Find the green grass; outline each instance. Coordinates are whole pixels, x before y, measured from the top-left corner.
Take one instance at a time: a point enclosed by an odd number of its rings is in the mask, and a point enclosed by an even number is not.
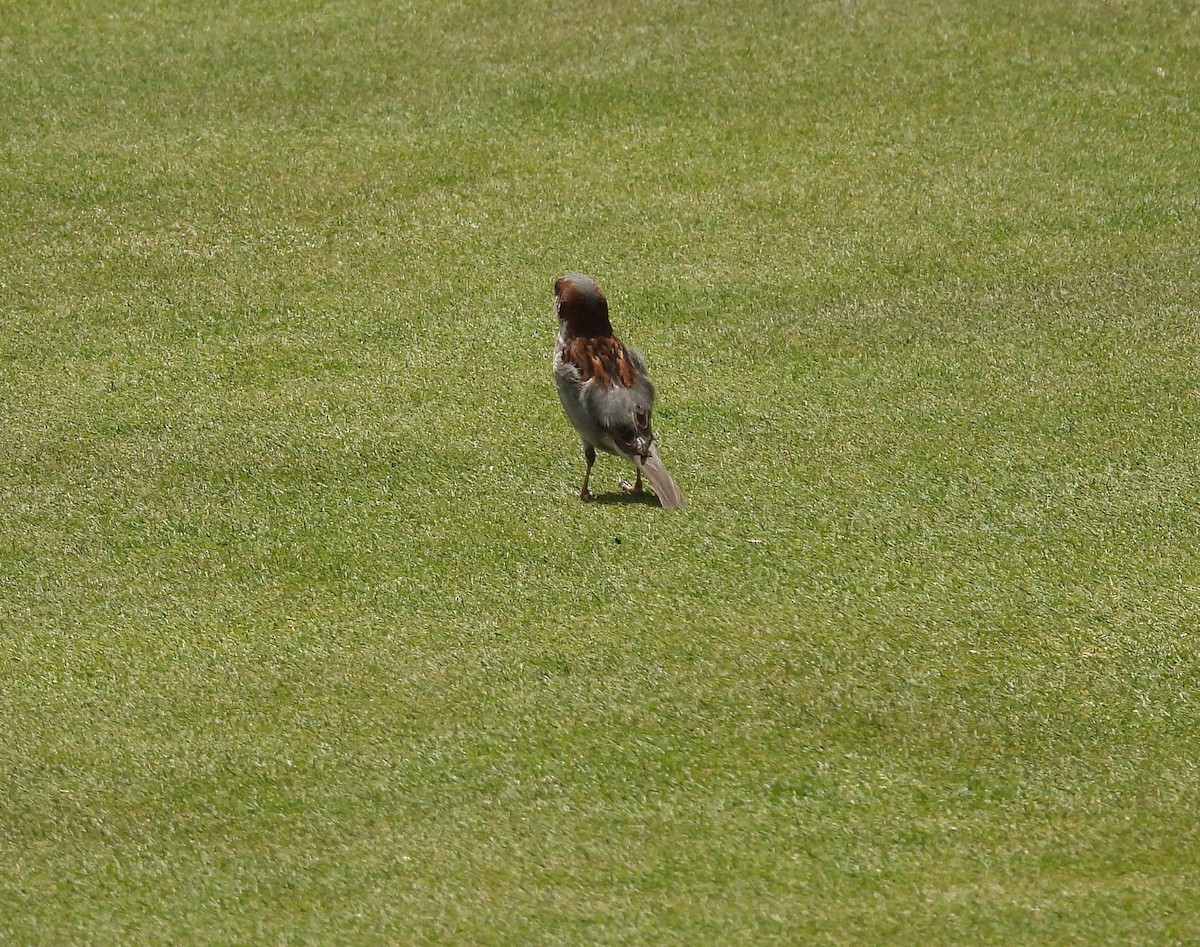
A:
[[[457,3],[24,2],[0,11],[0,706],[0,940],[16,943],[1189,943],[1200,939],[1198,679],[1200,620],[1200,269],[1200,15],[1187,3]],[[609,292],[617,328],[644,350],[661,394],[655,427],[689,505],[674,516],[647,504],[575,500],[583,465],[549,379],[553,278],[570,267],[594,273]],[[602,457],[593,483],[614,497],[622,466]]]

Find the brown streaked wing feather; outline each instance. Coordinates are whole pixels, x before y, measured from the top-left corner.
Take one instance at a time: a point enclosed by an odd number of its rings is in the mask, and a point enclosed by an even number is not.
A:
[[[624,346],[615,336],[601,337],[575,337],[564,345],[562,358],[577,367],[583,381],[594,380],[600,387],[631,387],[639,380],[641,373]]]

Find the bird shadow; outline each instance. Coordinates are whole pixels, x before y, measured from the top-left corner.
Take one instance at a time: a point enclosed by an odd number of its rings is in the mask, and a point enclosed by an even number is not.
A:
[[[595,494],[588,502],[600,505],[642,505],[661,506],[659,500],[653,493],[646,491],[632,493],[621,490]]]

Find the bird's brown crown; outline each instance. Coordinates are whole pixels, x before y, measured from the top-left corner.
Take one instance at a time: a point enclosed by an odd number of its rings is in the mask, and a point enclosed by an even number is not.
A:
[[[602,290],[593,278],[581,273],[568,273],[556,280],[554,288],[558,318],[566,324],[570,334],[587,337],[608,336],[614,334],[609,318],[607,300]]]

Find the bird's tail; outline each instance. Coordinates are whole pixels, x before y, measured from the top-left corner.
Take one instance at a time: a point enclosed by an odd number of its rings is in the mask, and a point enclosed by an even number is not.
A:
[[[652,444],[646,457],[635,461],[639,470],[649,481],[660,502],[662,507],[668,509],[682,507],[684,502],[681,492],[672,477],[663,464],[656,447]]]

